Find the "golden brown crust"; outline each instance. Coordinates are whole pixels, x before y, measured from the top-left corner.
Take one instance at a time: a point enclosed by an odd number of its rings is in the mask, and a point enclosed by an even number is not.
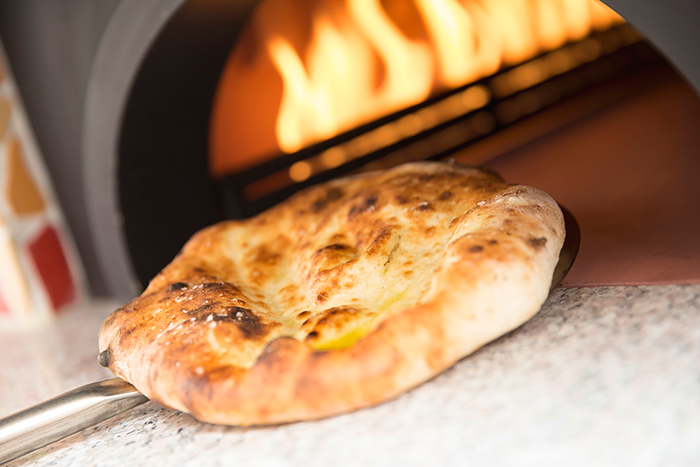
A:
[[[564,236],[563,220],[557,204],[547,195],[530,187],[506,185],[498,175],[474,168],[437,163],[415,163],[313,187],[251,220],[219,223],[198,233],[136,300],[114,312],[103,324],[99,339],[104,363],[150,398],[207,422],[242,425],[277,423],[323,417],[379,403],[425,381],[488,342],[522,324],[538,311],[546,297]]]

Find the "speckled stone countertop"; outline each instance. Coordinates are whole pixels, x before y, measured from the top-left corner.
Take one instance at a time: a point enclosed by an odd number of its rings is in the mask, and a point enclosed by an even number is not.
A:
[[[97,465],[101,466],[154,465],[324,465],[551,465],[667,466],[700,465],[700,285],[556,289],[535,319],[478,351],[436,378],[398,398],[377,407],[320,421],[248,429],[201,424],[186,415],[148,403],[7,465]],[[96,335],[100,324],[115,303],[92,303],[63,314],[54,327],[29,333],[0,331],[0,417],[88,382],[111,377],[96,362]]]

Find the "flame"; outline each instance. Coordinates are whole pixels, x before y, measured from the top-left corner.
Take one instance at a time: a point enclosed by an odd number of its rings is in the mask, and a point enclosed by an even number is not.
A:
[[[308,70],[289,40],[278,36],[272,37],[267,44],[268,52],[283,80],[284,89],[276,126],[278,143],[284,152],[294,152],[305,146],[308,142],[327,138],[375,117],[379,108],[383,114],[407,107],[427,98],[432,89],[433,69],[431,54],[428,45],[407,40],[381,7],[379,0],[347,0],[347,19],[336,24],[327,17],[322,16],[314,20],[313,37],[307,58]],[[375,53],[384,65],[384,78],[380,87],[375,90]],[[413,77],[407,80],[408,73]]]
[[[233,89],[246,88],[239,83],[259,83],[258,87],[270,86],[258,77],[276,74],[283,84],[274,129],[276,142],[261,143],[253,131],[241,127],[239,118],[235,127],[227,126],[227,113],[235,113],[236,109],[215,107],[212,137],[212,165],[214,171],[223,173],[251,158],[241,141],[256,139],[250,147],[277,146],[283,151],[289,153],[422,101],[438,90],[457,87],[492,74],[505,65],[515,65],[543,52],[556,49],[569,41],[581,40],[593,30],[606,28],[622,20],[617,14],[596,0],[317,0],[307,26],[298,26],[300,17],[288,19],[289,12],[310,2],[282,0],[266,0],[258,10],[253,27],[261,46],[253,63],[245,65],[240,53],[232,68],[227,63],[228,76],[238,75],[244,78],[228,78]],[[222,92],[221,102],[231,102],[228,96],[241,90]],[[327,157],[331,164],[339,164],[340,156],[336,154]],[[396,15],[398,10],[414,12],[401,19]],[[270,92],[260,89],[269,101],[274,92],[274,87]],[[310,29],[303,34],[293,31],[302,27]],[[247,125],[260,125],[259,121],[252,121]]]
[[[284,83],[282,99],[276,124],[276,133],[279,146],[284,152],[294,152],[313,142],[325,139],[365,122],[420,102],[429,96],[438,83],[444,86],[456,87],[493,73],[504,63],[517,63],[530,58],[541,51],[554,49],[569,41],[584,38],[593,25],[600,27],[615,21],[617,16],[610,10],[591,0],[414,0],[427,31],[427,41],[410,40],[387,14],[379,0],[345,0],[346,13],[339,22],[321,14],[315,19],[310,47],[305,62],[286,38],[275,36],[268,41],[267,49]],[[379,87],[372,86],[376,78],[375,55],[384,67],[384,77]]]

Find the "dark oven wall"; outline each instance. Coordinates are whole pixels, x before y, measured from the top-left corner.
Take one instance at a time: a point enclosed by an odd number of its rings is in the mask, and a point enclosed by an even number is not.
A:
[[[133,267],[141,285],[145,284],[172,259],[186,241],[195,232],[224,218],[213,183],[208,173],[207,151],[210,115],[215,90],[225,62],[248,11],[241,3],[213,2],[205,0],[190,0],[179,9],[163,28],[142,62],[128,98],[122,119],[121,133],[118,140],[117,157],[118,200],[122,215],[123,229]]]
[[[96,58],[87,96],[83,145],[85,168],[89,175],[85,180],[93,234],[111,293],[125,297],[135,294],[177,253],[184,243],[196,230],[221,219],[212,183],[207,174],[206,158],[209,117],[215,89],[223,66],[238,33],[250,14],[255,1],[215,2],[204,0],[164,0],[149,3],[127,2],[121,4],[105,33],[102,46]],[[132,32],[125,44],[123,33],[127,29]]]

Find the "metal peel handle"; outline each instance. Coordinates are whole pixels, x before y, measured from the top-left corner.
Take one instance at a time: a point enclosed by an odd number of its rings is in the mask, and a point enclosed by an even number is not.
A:
[[[148,401],[149,400],[130,384],[119,378],[113,378],[101,382],[89,384],[68,392],[28,409],[18,412],[0,420],[0,464],[4,463],[47,445]]]

